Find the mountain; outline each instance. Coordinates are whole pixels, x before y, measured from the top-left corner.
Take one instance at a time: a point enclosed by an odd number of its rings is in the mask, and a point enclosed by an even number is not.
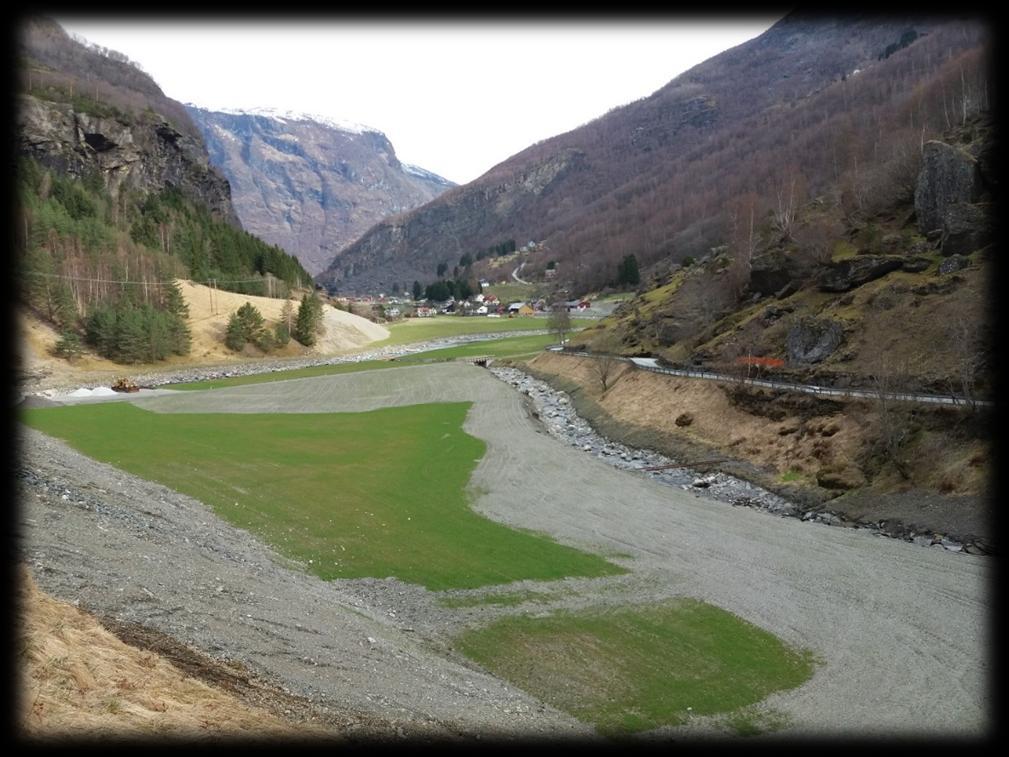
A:
[[[60,173],[81,179],[91,170],[98,171],[107,189],[116,197],[125,192],[151,193],[170,185],[205,204],[215,216],[237,226],[239,221],[231,202],[231,190],[225,177],[210,165],[208,153],[199,132],[181,104],[167,97],[156,83],[125,56],[75,41],[54,21],[36,17],[25,22],[20,41],[22,87],[19,96],[17,119],[19,152]]]
[[[332,261],[336,253],[382,219],[427,203],[455,184],[429,171],[400,162],[388,137],[375,129],[310,115],[269,110],[241,111],[211,111],[188,105],[188,110],[208,145],[212,163],[221,169],[231,184],[235,208],[245,229],[297,256],[309,272],[319,273]]]
[[[745,195],[755,195],[762,215],[788,199],[814,195],[845,180],[860,182],[943,130],[955,116],[953,104],[987,96],[983,81],[985,26],[975,19],[919,16],[828,16],[792,13],[758,37],[699,64],[648,97],[616,109],[583,126],[527,148],[468,184],[451,190],[421,208],[384,220],[343,251],[317,281],[339,292],[383,288],[396,281],[433,281],[438,264],[447,262],[450,270],[462,256],[511,239],[543,242],[523,270],[528,279],[554,260],[560,280],[574,290],[587,291],[609,284],[625,255],[634,254],[642,267],[696,257],[725,241],[731,205]]]

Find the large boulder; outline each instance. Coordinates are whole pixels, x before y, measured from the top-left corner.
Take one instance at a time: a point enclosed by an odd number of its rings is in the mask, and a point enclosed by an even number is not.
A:
[[[881,277],[903,266],[906,259],[896,256],[861,255],[856,257],[831,263],[819,277],[818,285],[821,291],[830,292],[845,292]]]
[[[819,319],[811,317],[805,317],[798,320],[788,331],[785,344],[788,361],[793,364],[805,364],[821,362],[835,351],[843,342],[843,328],[839,322],[829,319]]]
[[[982,190],[981,176],[977,160],[965,151],[939,141],[929,141],[923,146],[922,165],[915,192],[914,204],[919,230],[924,234],[942,228],[944,216],[950,205],[957,203],[972,203],[978,199]]]
[[[775,249],[755,257],[752,262],[748,290],[766,296],[777,296],[791,284],[797,285],[808,278],[816,271],[809,256],[796,250],[788,251]]]
[[[944,256],[959,255],[967,255],[987,245],[991,240],[991,225],[984,206],[965,203],[955,203],[947,207],[943,217],[943,232],[941,244],[941,251]]]
[[[867,482],[863,473],[855,465],[840,465],[830,466],[817,472],[817,483],[824,488],[834,490],[848,490],[857,489],[865,486]]]

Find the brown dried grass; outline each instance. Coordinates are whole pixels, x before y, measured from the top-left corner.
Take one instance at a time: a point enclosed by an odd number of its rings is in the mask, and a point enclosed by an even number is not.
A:
[[[325,734],[319,728],[285,722],[267,711],[249,706],[237,699],[183,673],[158,655],[131,647],[102,627],[94,617],[39,590],[27,568],[21,567],[18,587],[20,632],[17,649],[20,676],[17,721],[24,736],[34,739],[87,738],[146,739],[156,735],[198,740],[235,738],[284,739]]]

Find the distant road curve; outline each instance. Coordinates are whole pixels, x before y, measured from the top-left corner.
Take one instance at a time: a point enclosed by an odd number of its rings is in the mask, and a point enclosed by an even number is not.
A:
[[[876,399],[880,397],[880,392],[861,389],[845,389],[762,379],[742,379],[733,376],[711,372],[668,368],[659,366],[656,358],[631,358],[597,353],[562,351],[558,346],[549,349],[557,354],[592,358],[613,357],[625,362],[629,362],[644,370],[676,376],[750,385],[823,396]],[[950,405],[955,406],[968,404],[964,398],[926,394],[886,392],[882,395],[888,399],[921,403]],[[975,400],[974,405],[992,407],[995,403],[985,400]]]
[[[524,280],[519,277],[519,274],[524,267],[527,262],[523,261],[512,272],[512,278],[517,282],[523,284],[529,284],[530,282]]]

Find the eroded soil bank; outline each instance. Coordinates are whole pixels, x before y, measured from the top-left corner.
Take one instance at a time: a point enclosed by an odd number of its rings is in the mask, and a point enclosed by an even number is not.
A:
[[[911,439],[900,453],[910,474],[906,480],[877,453],[881,421],[873,402],[786,395],[652,373],[620,363],[603,390],[596,360],[545,352],[519,367],[569,395],[577,412],[607,439],[663,453],[677,461],[713,461],[707,467],[750,481],[795,503],[801,517],[809,512],[833,514],[841,522],[872,524],[892,536],[927,543],[956,542],[972,553],[985,554],[995,550],[987,487],[989,445],[981,438],[983,419],[966,417],[941,408],[902,408],[901,422],[907,423]]]

